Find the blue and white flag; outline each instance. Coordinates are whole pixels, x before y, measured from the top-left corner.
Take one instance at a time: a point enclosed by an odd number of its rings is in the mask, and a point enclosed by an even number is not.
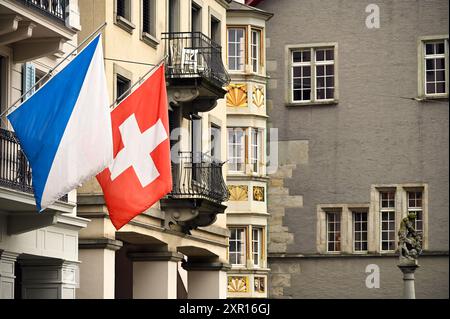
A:
[[[66,67],[53,77],[42,87],[18,108],[8,116],[24,152],[28,159],[32,170],[32,182],[38,211],[41,211],[88,179],[94,176],[108,166],[113,161],[111,119],[108,101],[108,97],[104,66],[101,35],[99,35],[69,63]]]

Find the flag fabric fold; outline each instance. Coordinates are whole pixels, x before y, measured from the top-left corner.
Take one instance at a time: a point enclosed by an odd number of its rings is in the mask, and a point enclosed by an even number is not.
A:
[[[76,188],[82,183],[100,172],[112,162],[112,143],[111,120],[109,108],[107,87],[104,66],[101,35],[98,35],[63,69],[13,112],[8,117],[24,152],[30,164],[32,172],[32,182],[38,211],[42,211],[64,195]]]
[[[155,70],[150,77],[131,94],[122,101],[111,113],[113,136],[113,152],[114,160],[110,166],[97,175],[97,179],[103,190],[104,197],[112,223],[118,230],[135,217],[148,209],[172,189],[168,112],[164,66],[162,65]]]

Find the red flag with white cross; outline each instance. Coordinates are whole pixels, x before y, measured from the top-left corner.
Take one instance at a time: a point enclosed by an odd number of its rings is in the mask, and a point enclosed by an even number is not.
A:
[[[113,137],[113,150],[114,162],[96,177],[103,190],[104,197],[111,221],[117,230],[122,227],[135,217],[148,209],[161,198],[172,190],[171,166],[167,99],[164,66],[162,65],[137,89],[119,104],[111,113]]]

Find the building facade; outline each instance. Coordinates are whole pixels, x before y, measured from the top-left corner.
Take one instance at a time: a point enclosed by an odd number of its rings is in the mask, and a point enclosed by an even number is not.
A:
[[[269,296],[275,298],[402,298],[402,274],[398,268],[398,231],[401,219],[409,212],[417,213],[416,228],[423,233],[423,253],[419,260],[420,267],[416,272],[416,297],[421,298],[448,298],[448,175],[449,171],[448,152],[448,88],[449,78],[448,1],[439,0],[411,2],[384,0],[374,2],[362,1],[265,0],[251,2],[262,10],[275,13],[267,25],[267,70],[270,77],[267,96],[269,127],[278,128],[279,142],[278,146],[280,167],[270,178],[268,197],[269,227],[268,263],[271,270]]]
[[[226,140],[227,128],[226,107],[224,97],[229,80],[224,64],[225,53],[222,48],[226,42],[226,12],[229,2],[220,0],[114,0],[81,1],[80,7],[82,31],[80,37],[84,37],[107,21],[103,34],[105,63],[111,103],[124,96],[129,88],[138,81],[156,64],[164,59],[168,94],[173,184],[173,191],[148,210],[117,231],[110,222],[100,187],[95,179],[84,185],[78,192],[78,216],[91,220],[88,225],[80,234],[80,285],[77,298],[226,298],[228,262],[227,258],[228,236],[224,204],[229,196],[225,183],[226,177],[222,172],[226,156]]]
[[[227,108],[227,142],[228,146],[227,181],[230,197],[227,210],[227,224],[230,232],[228,257],[232,268],[228,273],[228,298],[267,298],[267,279],[269,271],[267,263],[267,223],[268,217],[267,200],[266,141],[267,128],[266,91],[265,28],[266,21],[270,19],[272,15],[261,10],[245,5],[243,1],[233,1],[227,11],[227,66],[231,79],[226,98]]]
[[[77,46],[77,33],[80,29],[77,0],[30,1],[26,0],[18,1],[0,0],[0,103],[1,107],[0,148],[0,299],[75,298],[79,280],[78,236],[80,229],[85,227],[89,221],[76,215],[76,191],[71,192],[52,205],[42,214],[37,213],[33,194],[30,168],[6,119],[6,110],[25,93],[33,87],[39,80]],[[44,79],[35,89],[45,82]]]

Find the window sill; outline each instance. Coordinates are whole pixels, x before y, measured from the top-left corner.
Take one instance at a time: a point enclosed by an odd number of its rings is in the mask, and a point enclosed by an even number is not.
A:
[[[288,102],[284,104],[288,107],[294,107],[309,106],[332,105],[337,105],[339,102],[339,100],[330,100],[328,101],[318,101],[300,102]]]
[[[157,38],[146,32],[142,32],[141,35],[141,39],[143,42],[156,49],[160,42],[159,41]]]
[[[416,98],[414,99],[419,102],[436,101],[448,101],[448,94],[444,95],[430,95],[420,96]]]
[[[136,27],[135,26],[132,22],[125,18],[121,16],[116,16],[115,23],[118,26],[127,32],[131,34]]]

